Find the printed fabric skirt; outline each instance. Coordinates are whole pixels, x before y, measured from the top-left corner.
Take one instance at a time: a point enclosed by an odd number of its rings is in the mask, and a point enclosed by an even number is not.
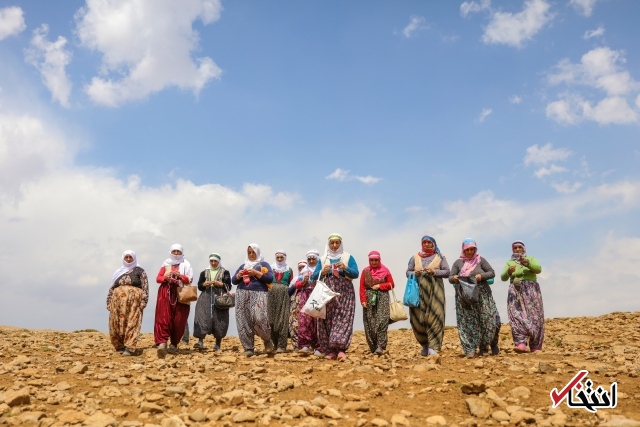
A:
[[[528,345],[531,351],[541,350],[544,338],[545,327],[544,322],[544,313],[543,302],[539,284],[533,281],[521,281],[520,291],[519,292],[511,282],[509,287],[507,304],[508,306],[508,316],[512,332],[513,340],[515,345],[522,344]]]
[[[378,347],[385,351],[388,341],[388,327],[390,315],[389,291],[377,291],[377,302],[372,306],[369,302],[367,308],[363,308],[363,318],[364,328],[367,344],[373,354]],[[365,289],[367,301],[370,301],[375,291],[371,289]]]
[[[290,311],[290,297],[288,293],[288,286],[281,283],[273,283],[272,287],[268,292],[268,315],[271,332],[271,338],[274,345],[277,349],[285,350],[287,346]]]
[[[490,347],[498,344],[499,334],[501,323],[500,317],[490,288],[488,284],[483,282],[478,285],[480,298],[478,303],[467,306],[461,303],[457,293],[455,299],[457,324],[462,348],[465,354],[469,354],[476,351],[479,348],[481,352],[488,352]]]
[[[414,335],[418,342],[424,347],[430,348],[440,352],[444,334],[445,318],[445,295],[443,279],[432,275],[423,275],[419,280],[419,290],[420,302],[419,307],[410,307],[410,321]]]
[[[154,338],[156,345],[170,341],[172,345],[177,346],[185,333],[185,328],[187,323],[191,305],[179,303],[176,287],[163,282],[158,289],[154,326]]]
[[[271,333],[269,324],[267,308],[268,302],[268,297],[267,292],[246,290],[236,290],[236,321],[239,338],[245,351],[254,351],[254,335],[258,335],[265,343],[269,342]]]
[[[355,293],[352,281],[341,276],[337,277],[330,275],[325,279],[325,283],[331,290],[341,294],[331,300],[326,306],[326,319],[317,319],[318,331],[319,350],[324,354],[335,354],[346,351],[350,345],[353,333],[353,326],[355,311]]]
[[[301,307],[299,304],[300,298],[300,291],[297,290],[290,298],[290,305],[289,328],[289,336],[292,342],[293,348],[296,349],[298,348],[298,320],[299,314]]]
[[[193,334],[197,339],[202,339],[209,335],[213,335],[217,343],[225,337],[227,333],[229,325],[229,309],[217,309],[214,304],[216,294],[215,289],[209,288],[200,294],[195,307],[194,330]]]
[[[141,307],[143,294],[142,289],[132,286],[119,286],[113,290],[110,306],[109,325],[110,340],[114,347],[119,350],[125,348],[129,350],[136,350],[142,322],[143,312],[143,308]]]
[[[301,311],[302,308],[306,303],[314,288],[314,286],[307,286],[298,291],[299,296],[298,315],[298,349],[301,349],[305,347],[312,348],[318,348],[317,319],[306,314]]]

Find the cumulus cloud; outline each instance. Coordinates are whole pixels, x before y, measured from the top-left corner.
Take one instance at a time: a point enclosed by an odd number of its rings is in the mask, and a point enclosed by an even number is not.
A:
[[[605,33],[605,29],[603,26],[599,26],[597,29],[591,30],[586,31],[583,36],[583,39],[587,40],[594,37],[600,37],[604,35]]]
[[[518,95],[513,95],[509,98],[509,102],[513,104],[520,104],[522,101],[522,97]]]
[[[578,189],[582,187],[582,183],[578,182],[571,184],[568,181],[564,181],[559,183],[555,182],[550,185],[554,188],[554,189],[560,193],[567,194],[575,193]]]
[[[567,159],[572,153],[571,151],[565,148],[560,148],[554,149],[552,143],[548,143],[541,147],[536,144],[527,148],[524,160],[525,165],[542,165]]]
[[[65,107],[69,108],[69,98],[71,94],[72,84],[66,73],[66,67],[71,61],[71,53],[65,49],[67,41],[65,37],[59,36],[55,43],[47,40],[49,28],[45,23],[33,32],[33,37],[31,41],[31,47],[26,51],[25,58],[27,62],[35,67],[40,72],[44,84],[50,91],[52,95],[52,99],[58,102]]]
[[[426,27],[424,23],[425,21],[424,17],[420,16],[414,16],[416,15],[410,17],[410,21],[407,26],[403,29],[402,33],[405,38],[410,38],[415,35],[419,31],[425,29]]]
[[[19,7],[15,6],[0,9],[0,41],[8,37],[19,34],[26,29],[23,10]]]
[[[492,109],[488,108],[483,108],[483,109],[479,115],[476,119],[476,123],[483,123],[488,116],[492,114]]]
[[[601,91],[605,93],[605,97],[594,103],[584,99],[580,93],[574,92],[561,94],[559,99],[548,104],[546,110],[547,117],[560,123],[567,124],[576,124],[583,120],[590,120],[602,124],[624,124],[638,121],[638,113],[630,106],[626,97],[632,94],[635,95],[640,89],[640,85],[623,66],[626,61],[623,51],[616,51],[606,47],[599,47],[591,50],[582,56],[580,63],[573,63],[568,59],[561,60],[547,76],[548,83],[553,86],[562,84],[571,87],[582,86]]]
[[[493,12],[489,23],[485,29],[482,39],[485,44],[503,44],[515,47],[522,47],[528,41],[532,40],[535,35],[554,18],[554,14],[550,12],[550,4],[543,0],[526,0],[522,11],[515,13],[497,11]]]
[[[365,176],[351,175],[349,170],[344,170],[338,167],[335,171],[325,177],[325,178],[330,180],[347,181],[351,181],[356,180],[368,185],[373,185],[380,181],[383,178],[375,177],[369,175]]]
[[[220,0],[185,0],[181,2],[141,0],[128,1],[118,0],[87,0],[87,4],[76,13],[77,32],[81,45],[102,54],[102,68],[99,76],[94,76],[84,90],[95,103],[112,107],[128,102],[145,98],[151,94],[172,86],[191,91],[197,95],[211,79],[219,78],[223,72],[210,57],[192,58],[193,52],[197,49],[199,37],[192,24],[199,19],[205,26],[219,19],[222,8]]]
[[[541,178],[554,174],[565,172],[568,170],[567,168],[558,166],[554,164],[553,164],[548,167],[542,167],[540,168],[534,172],[534,176],[538,178]]]
[[[578,12],[587,17],[591,16],[595,5],[598,0],[570,0],[570,3]]]
[[[460,12],[463,17],[467,17],[472,14],[487,10],[490,10],[491,6],[491,0],[482,0],[478,2],[476,1],[466,1],[461,4],[460,8]]]

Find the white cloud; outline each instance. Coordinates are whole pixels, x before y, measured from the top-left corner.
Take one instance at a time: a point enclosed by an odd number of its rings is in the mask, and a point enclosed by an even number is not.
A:
[[[419,31],[426,28],[424,24],[425,20],[423,16],[411,16],[410,21],[407,26],[403,29],[402,33],[405,38],[409,38],[416,34]]]
[[[81,45],[102,54],[102,69],[100,75],[93,78],[84,90],[95,103],[113,107],[132,101],[142,99],[167,87],[174,86],[192,91],[197,95],[210,80],[220,77],[222,72],[210,57],[193,58],[192,54],[198,47],[198,33],[193,28],[194,21],[199,20],[205,25],[219,19],[222,8],[220,0],[185,0],[180,2],[139,0],[128,1],[116,0],[87,0],[87,5],[76,14],[77,30]]]
[[[551,143],[548,143],[541,147],[536,144],[527,148],[524,160],[525,165],[529,165],[533,164],[538,165],[544,165],[553,162],[561,161],[567,159],[572,153],[571,151],[565,148],[560,148],[554,149]]]
[[[564,194],[568,194],[575,193],[578,189],[582,187],[582,183],[578,182],[576,182],[572,184],[570,184],[566,181],[559,183],[554,182],[550,185],[558,192]]]
[[[547,24],[553,19],[554,14],[550,12],[550,4],[543,0],[527,0],[524,5],[524,9],[520,12],[514,13],[497,11],[492,14],[491,19],[485,30],[482,39],[485,44],[503,44],[516,47],[522,47],[524,43],[530,40]]]
[[[476,123],[483,123],[488,116],[492,114],[492,109],[488,108],[483,108],[483,109],[479,115],[476,119]]]
[[[553,164],[548,167],[542,167],[537,170],[534,172],[534,176],[540,179],[541,179],[547,176],[558,173],[565,172],[568,170],[567,168],[558,166],[554,164]]]
[[[69,99],[71,92],[72,84],[66,73],[65,67],[71,62],[71,53],[64,48],[67,42],[66,38],[59,36],[55,42],[51,42],[47,40],[49,27],[44,23],[42,26],[34,30],[31,42],[31,48],[26,51],[25,58],[27,62],[35,67],[41,74],[45,86],[51,91],[53,100],[57,101],[64,107],[69,107]]]
[[[482,0],[478,2],[474,1],[466,1],[461,4],[460,8],[460,12],[463,17],[467,17],[472,14],[480,12],[486,10],[490,10],[491,4],[491,0]]]
[[[640,94],[638,94],[638,96],[636,98],[635,103],[636,107],[640,109]]]
[[[575,124],[581,121],[580,115],[579,115],[569,99],[561,99],[549,103],[546,107],[546,117],[562,124]]]
[[[26,29],[23,13],[23,10],[19,7],[13,6],[0,9],[0,41],[10,36],[17,35]]]
[[[609,97],[602,100],[592,108],[590,104],[586,104],[583,111],[585,118],[592,120],[600,124],[624,124],[633,123],[638,120],[638,113],[635,111],[628,105],[627,100],[621,97]]]
[[[356,180],[368,185],[372,185],[380,181],[383,178],[375,177],[369,175],[365,176],[351,175],[349,170],[344,170],[338,167],[335,171],[325,177],[327,179],[331,179],[341,181],[351,181]]]
[[[586,31],[584,35],[583,34],[583,39],[587,40],[594,37],[600,37],[604,35],[605,33],[605,29],[603,26],[599,26],[597,29]]]
[[[585,16],[588,17],[592,15],[595,4],[598,0],[570,0],[570,4],[580,13]]]
[[[509,102],[513,104],[520,104],[522,101],[522,97],[518,95],[513,95],[509,98]]]

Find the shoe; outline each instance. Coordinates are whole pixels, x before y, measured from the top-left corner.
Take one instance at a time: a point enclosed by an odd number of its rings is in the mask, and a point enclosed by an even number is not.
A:
[[[216,344],[213,348],[214,351],[220,351],[221,349],[220,345],[218,345]]]
[[[327,355],[326,354],[325,359],[332,360],[336,360],[337,356],[336,354],[332,353],[331,353]]]
[[[171,344],[168,349],[167,352],[171,354],[175,354],[178,353],[178,349],[176,345]]]
[[[192,346],[196,349],[201,350],[206,350],[206,348],[203,343],[202,341],[198,341]]]
[[[315,350],[313,354],[318,357],[322,357],[324,356],[323,353],[322,354],[319,350]]]
[[[495,344],[491,346],[491,352],[493,356],[498,355],[500,351],[500,347],[496,344]]]
[[[251,357],[254,356],[254,351],[252,350],[248,350],[244,352],[243,355],[247,357]]]
[[[165,358],[165,357],[167,353],[167,344],[165,343],[159,343],[157,347],[157,356],[162,359]]]
[[[274,352],[275,348],[275,347],[272,341],[269,341],[264,343],[265,352],[269,354],[271,354]]]
[[[121,353],[127,348],[123,347],[120,347],[122,348],[118,348],[115,350],[117,353]]]
[[[374,354],[378,355],[382,355],[384,351],[381,347],[377,347],[375,351],[374,350]]]
[[[542,352],[541,351],[541,349],[534,349],[530,351],[530,352],[534,354]]]
[[[486,351],[482,351],[481,353],[481,357],[488,357],[489,355],[490,354]]]
[[[426,347],[423,347],[420,354],[421,354],[421,356],[425,357],[429,355],[429,348],[425,346]]]
[[[309,347],[305,346],[303,348],[299,350],[302,353],[311,353],[311,351]]]
[[[280,354],[285,353],[285,350],[280,348],[279,348],[274,352]]]
[[[476,356],[474,351],[471,352],[466,354],[465,356],[467,359],[471,359],[475,357]]]
[[[343,360],[347,359],[347,355],[343,352],[339,352],[337,356],[338,361],[339,360]]]
[[[525,353],[529,352],[529,351],[524,343],[520,343],[514,347],[514,352],[519,353]]]
[[[438,353],[434,349],[430,348],[428,348],[428,355],[437,355]]]
[[[125,348],[122,354],[122,356],[132,356],[132,354],[129,350]],[[134,352],[135,354],[135,351]]]

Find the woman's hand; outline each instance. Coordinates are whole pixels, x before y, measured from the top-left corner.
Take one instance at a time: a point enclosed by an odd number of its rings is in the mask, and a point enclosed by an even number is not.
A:
[[[380,289],[380,285],[378,284],[374,285],[372,287],[373,290],[378,290]]]
[[[458,275],[454,275],[452,279],[454,283],[457,283],[455,284],[459,283],[459,277]]]
[[[243,270],[241,270],[236,276],[237,279],[240,280],[243,278]]]
[[[508,270],[508,274],[513,274],[516,269],[516,266],[514,265],[510,265],[512,266],[509,266]]]
[[[346,270],[346,268],[345,264],[341,261],[340,261],[335,264],[336,268],[343,269],[341,270]]]
[[[525,257],[521,257],[520,259],[520,263],[523,265],[528,267],[530,263],[528,259]]]
[[[366,309],[367,307],[367,303],[366,301],[361,303],[362,307]]]
[[[435,273],[435,269],[431,268],[426,268],[425,271],[425,273],[432,275],[436,274]]]
[[[169,281],[171,277],[171,270],[166,268],[165,267],[164,279],[165,281]]]
[[[215,287],[222,287],[224,286],[223,282],[219,281],[214,281],[214,283],[213,283]]]
[[[204,287],[210,287],[211,285],[211,281],[205,281],[203,284]]]
[[[332,267],[330,267],[332,266],[328,264],[324,266],[321,271],[323,275],[329,274],[328,273]]]
[[[420,277],[423,273],[423,270],[421,269],[417,269],[419,270],[415,270],[414,273],[416,277]]]
[[[482,281],[482,276],[481,274],[477,274],[475,275],[476,281],[477,283],[478,281],[478,283]]]

